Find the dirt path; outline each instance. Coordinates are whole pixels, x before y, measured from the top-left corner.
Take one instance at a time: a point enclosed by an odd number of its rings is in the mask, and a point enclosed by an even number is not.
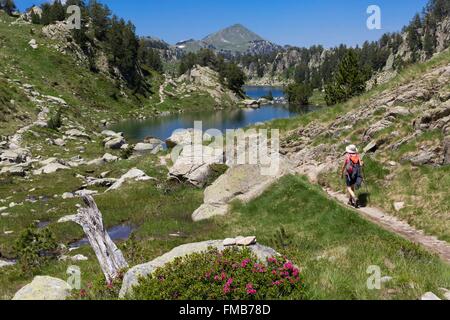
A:
[[[445,262],[450,263],[450,244],[444,241],[437,239],[437,237],[427,235],[421,230],[416,229],[407,223],[398,219],[376,208],[367,207],[354,210],[364,217],[385,229],[395,233],[412,242],[421,245],[427,250],[440,256]],[[330,197],[347,206],[348,198],[342,193],[333,191],[329,189],[324,189]]]
[[[163,104],[165,101],[165,95],[164,90],[167,84],[167,78],[164,74],[164,80],[163,84],[159,87],[159,91],[160,101],[157,105]]]
[[[33,126],[38,125],[43,123],[45,124],[47,120],[49,109],[46,107],[41,107],[40,105],[41,110],[37,116],[37,120],[32,123],[21,128],[9,139],[9,148],[12,149],[16,149],[21,147],[22,138],[23,134],[30,130]]]

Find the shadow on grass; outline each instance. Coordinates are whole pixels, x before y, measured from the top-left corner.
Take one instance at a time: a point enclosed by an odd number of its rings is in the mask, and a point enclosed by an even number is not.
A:
[[[370,193],[366,192],[359,194],[358,198],[358,202],[361,207],[367,207],[370,201]]]

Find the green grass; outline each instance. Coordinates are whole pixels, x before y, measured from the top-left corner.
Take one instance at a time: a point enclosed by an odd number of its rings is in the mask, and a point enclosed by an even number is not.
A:
[[[450,287],[449,267],[441,262],[438,258],[360,218],[358,214],[343,207],[330,200],[316,187],[310,186],[303,178],[291,176],[285,178],[257,199],[246,205],[236,203],[232,212],[228,216],[198,223],[191,222],[191,213],[202,203],[202,191],[191,187],[165,182],[163,169],[156,166],[151,157],[130,162],[126,161],[96,170],[94,174],[104,170],[112,170],[111,176],[115,176],[130,167],[135,166],[158,178],[160,182],[136,183],[125,186],[119,191],[97,196],[96,200],[104,218],[106,228],[126,222],[136,227],[132,240],[119,244],[131,266],[146,262],[181,244],[212,239],[220,239],[241,235],[257,235],[259,243],[271,246],[301,266],[308,286],[308,299],[415,299],[428,290],[438,293],[437,287]],[[79,200],[62,201],[57,199],[50,199],[47,204],[39,203],[13,208],[13,219],[0,221],[1,227],[19,231],[37,219],[53,222],[49,227],[55,234],[59,242],[68,243],[82,237],[82,229],[73,223],[55,224],[59,217],[74,213]],[[44,194],[60,193],[79,184],[67,173],[60,172],[23,186],[13,200],[21,199],[31,185],[38,188],[52,181],[54,189]],[[22,275],[16,266],[0,270],[0,297],[8,298],[23,285],[31,280],[32,275]],[[102,278],[95,256],[89,247],[84,247],[71,254],[81,253],[89,257],[89,261],[77,263],[82,269],[82,283],[83,287]],[[379,291],[371,291],[364,287],[367,279],[366,270],[369,265],[380,265],[384,275],[392,276],[394,280]],[[53,261],[35,274],[44,274],[66,279],[65,268],[74,263]],[[17,234],[6,236],[0,234],[1,252],[9,252],[8,248]],[[276,235],[282,226],[287,234],[281,238]],[[1,191],[7,192],[4,184]],[[319,255],[327,258],[318,260]],[[29,215],[32,209],[36,214]]]
[[[37,112],[32,104],[24,94],[11,85],[4,79],[0,79],[0,135],[5,135],[13,133],[19,128],[32,121],[36,118]]]
[[[426,130],[413,139],[403,144],[397,149],[392,149],[388,147],[413,134],[416,130],[413,124],[425,107],[421,101],[403,106],[414,112],[409,115],[396,117],[391,126],[374,134],[371,140],[383,143],[373,156],[367,160],[365,169],[370,193],[370,205],[378,207],[391,214],[405,220],[415,227],[444,240],[450,241],[450,225],[448,221],[450,185],[448,179],[448,166],[437,167],[431,166],[412,167],[404,158],[417,154],[422,147],[431,148],[443,146],[444,136],[441,129],[433,130]],[[381,108],[370,117],[358,119],[355,123],[351,123],[351,128],[340,132],[338,137],[330,135],[327,131],[327,127],[338,118],[362,106],[366,105],[382,93],[387,92],[400,86],[422,78],[425,72],[429,72],[433,68],[445,66],[450,63],[450,51],[446,50],[427,62],[406,66],[394,79],[344,103],[325,108],[321,110],[289,119],[276,120],[269,123],[266,127],[274,129],[280,129],[284,140],[289,143],[302,138],[295,130],[310,125],[319,124],[325,128],[323,132],[312,138],[309,146],[317,146],[322,144],[335,146],[342,150],[350,143],[356,144],[361,150],[369,143],[363,139],[366,130],[377,121],[382,119],[388,108]],[[334,190],[343,191],[343,183],[336,172],[322,174],[319,180],[322,185],[331,186]],[[406,207],[398,212],[393,207],[394,202],[405,202]],[[448,85],[443,85],[435,95],[448,90]],[[387,164],[391,161],[395,161],[399,164],[393,167]]]
[[[326,106],[325,98],[325,94],[321,91],[317,90],[315,90],[314,89],[313,94],[309,99],[309,104],[316,106]]]
[[[145,157],[137,159],[123,161],[96,168],[82,167],[69,171],[61,171],[54,174],[35,177],[30,181],[21,181],[19,185],[16,179],[2,181],[0,188],[0,198],[5,199],[9,202],[24,203],[23,205],[8,209],[10,216],[0,218],[0,257],[15,258],[14,244],[21,231],[38,220],[51,222],[48,227],[56,236],[58,243],[68,244],[84,236],[82,228],[73,223],[57,224],[59,217],[76,213],[75,205],[81,203],[79,199],[63,200],[52,196],[79,189],[83,181],[75,177],[76,173],[97,177],[101,172],[110,171],[109,177],[118,177],[133,167],[141,168],[149,175],[157,178],[158,182],[127,184],[117,191],[99,195],[95,199],[102,211],[106,229],[126,222],[136,227],[135,234],[137,244],[133,244],[129,250],[125,250],[129,262],[133,264],[145,262],[149,257],[159,255],[171,248],[187,240],[196,241],[204,229],[210,229],[211,225],[194,225],[190,217],[191,213],[202,203],[202,191],[195,188],[166,181],[167,169],[156,165],[156,157]],[[0,297],[9,297],[22,285],[30,281],[33,275],[21,275],[18,266],[0,270]],[[90,261],[81,263],[86,282],[97,278],[101,273],[94,254],[89,247],[84,247],[75,252],[87,255]],[[35,274],[47,274],[64,278],[68,263],[54,261],[41,270],[37,270]],[[23,202],[29,194],[35,197],[46,196],[49,200],[33,203]],[[181,237],[170,236],[180,231],[182,231]],[[7,230],[15,231],[9,235],[2,234]],[[97,188],[97,190],[103,192],[105,188]]]
[[[361,218],[358,214],[343,207],[331,200],[317,187],[310,186],[303,178],[290,176],[285,178],[276,186],[248,205],[236,205],[235,212],[228,223],[232,236],[242,233],[256,235],[260,243],[272,245],[302,267],[308,288],[308,297],[312,299],[416,299],[427,291],[439,292],[438,288],[450,286],[450,267],[425,251]],[[394,280],[386,285],[380,290],[368,290],[366,286],[367,275],[365,270],[372,265],[379,265],[383,275],[392,276]],[[287,231],[288,246],[280,245],[275,235],[281,226]],[[318,256],[325,256],[332,259],[317,259]]]
[[[177,245],[195,240],[218,239],[243,235],[256,235],[259,243],[271,246],[301,267],[306,286],[306,299],[418,299],[424,292],[431,291],[440,294],[439,287],[450,287],[450,267],[431,254],[401,238],[381,229],[377,226],[363,219],[355,212],[343,207],[331,200],[317,187],[311,186],[302,177],[288,176],[258,198],[248,204],[235,203],[231,214],[198,224],[192,224],[186,213],[187,222],[179,215],[171,215],[171,223],[167,220],[147,221],[138,235],[151,235],[152,242],[142,241],[131,250],[130,242],[123,247],[127,258],[130,251],[139,252],[139,258],[132,261],[137,263],[145,257],[149,260]],[[394,280],[382,286],[381,290],[369,290],[366,285],[368,277],[367,268],[374,265],[379,266],[383,276],[391,276]],[[168,240],[158,241],[168,226],[172,226],[172,230],[179,229],[185,237],[177,242]],[[280,229],[284,231],[280,237]]]

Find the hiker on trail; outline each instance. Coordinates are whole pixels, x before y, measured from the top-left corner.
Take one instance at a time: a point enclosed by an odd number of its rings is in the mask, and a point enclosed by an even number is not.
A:
[[[362,183],[362,170],[363,162],[360,157],[357,147],[354,145],[349,145],[346,149],[346,157],[344,165],[342,169],[341,176],[343,179],[345,173],[345,178],[346,182],[347,190],[349,197],[349,204],[358,209],[358,200],[355,193],[356,187],[360,187]]]

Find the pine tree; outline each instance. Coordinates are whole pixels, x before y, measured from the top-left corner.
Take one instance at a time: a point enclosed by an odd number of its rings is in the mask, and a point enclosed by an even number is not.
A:
[[[41,24],[41,17],[37,14],[34,12],[32,12],[31,15],[31,20],[32,24]]]
[[[308,105],[309,101],[309,99],[312,95],[313,91],[310,85],[309,84],[297,83],[293,83],[295,84],[290,84],[285,90],[286,95],[288,100],[291,105],[299,105],[303,106]]]
[[[367,77],[364,74],[358,63],[358,58],[354,50],[348,50],[338,67],[338,69],[334,76],[332,83],[326,86],[326,96],[325,98],[328,105],[332,105],[338,103],[343,102],[354,96],[361,94],[365,89],[365,82]]]
[[[51,6],[50,11],[50,23],[56,22],[57,21],[61,21],[65,20],[66,13],[65,12],[64,6],[62,5],[61,0],[55,0]]]
[[[139,60],[144,64],[148,66],[152,69],[160,73],[164,72],[163,71],[163,65],[159,52],[155,49],[146,47],[145,45],[145,41],[141,41],[139,45]]]
[[[42,12],[41,16],[40,23],[44,25],[48,25],[51,23],[52,23],[50,16],[51,6],[49,3],[43,3],[41,6]]]
[[[433,55],[435,48],[435,46],[434,39],[429,30],[427,30],[425,34],[423,46],[425,52],[427,56],[427,58],[429,58]]]
[[[119,19],[114,15],[111,21],[111,27],[108,31],[107,36],[108,43],[111,56],[110,59],[113,65],[117,66],[123,76],[133,88],[139,80],[139,75],[137,72],[138,56],[139,42],[135,34],[135,26],[130,22],[126,23],[123,19]]]
[[[228,63],[223,71],[220,73],[222,78],[226,80],[226,84],[228,88],[240,96],[243,96],[242,86],[245,84],[245,76],[244,72],[235,64],[233,63]]]
[[[421,36],[419,32],[419,31],[422,27],[422,24],[420,16],[417,13],[407,29],[408,30],[407,37],[408,44],[410,49],[412,53],[412,58],[413,62],[418,60],[419,51],[422,50],[422,43]]]
[[[88,9],[89,15],[92,20],[94,31],[95,36],[98,40],[102,41],[106,39],[108,30],[111,26],[111,22],[110,18],[111,12],[107,6],[99,3],[95,0],[91,0],[88,5]]]

